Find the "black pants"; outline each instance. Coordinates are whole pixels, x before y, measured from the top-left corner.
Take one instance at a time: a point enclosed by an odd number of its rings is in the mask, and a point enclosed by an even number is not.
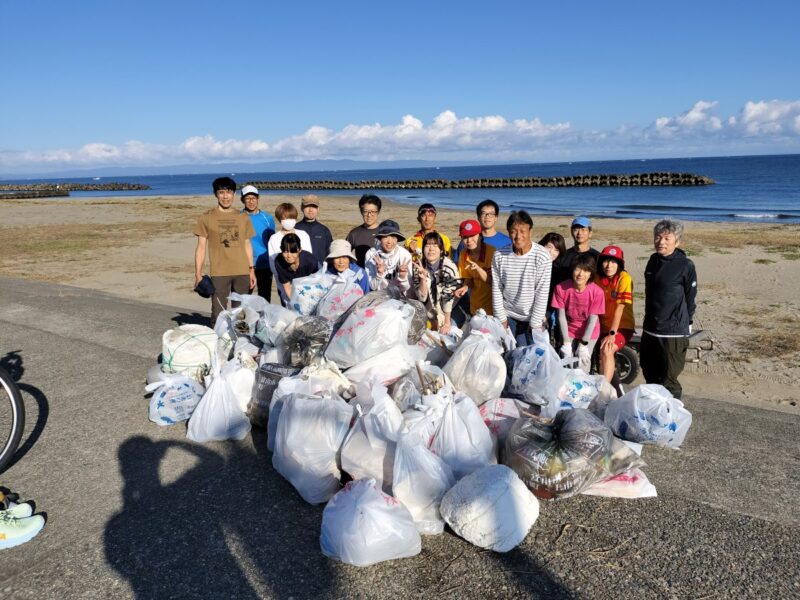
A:
[[[228,297],[232,291],[241,294],[248,294],[250,290],[249,287],[249,275],[226,276],[211,276],[215,291],[212,297],[211,327],[213,328],[216,322],[218,316],[222,311],[227,309],[228,301]],[[233,308],[240,303],[232,303]]]
[[[271,302],[271,291],[273,279],[272,271],[268,268],[255,268],[255,274],[257,282],[257,294],[267,300],[267,302]]]
[[[684,369],[686,352],[689,344],[687,337],[669,338],[662,338],[643,333],[640,348],[640,362],[646,383],[661,384],[676,398],[680,399],[682,395],[682,387],[677,378]]]

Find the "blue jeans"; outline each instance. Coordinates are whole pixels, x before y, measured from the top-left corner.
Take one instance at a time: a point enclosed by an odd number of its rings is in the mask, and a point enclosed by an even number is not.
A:
[[[508,322],[509,328],[514,335],[518,346],[528,346],[533,344],[532,334],[529,321],[522,321],[509,317],[508,318]]]

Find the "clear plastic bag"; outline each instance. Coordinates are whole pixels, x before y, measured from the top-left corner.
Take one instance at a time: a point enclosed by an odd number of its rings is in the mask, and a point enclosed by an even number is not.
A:
[[[321,552],[326,556],[356,566],[367,566],[388,560],[411,557],[421,553],[421,539],[410,513],[398,500],[380,491],[373,479],[361,479],[349,483],[329,501],[323,512],[320,540]]]
[[[430,388],[433,383],[438,389],[448,388],[451,397],[454,393],[455,389],[452,382],[442,369],[427,362],[418,361],[408,372],[396,380],[389,388],[390,395],[403,413],[422,401],[422,397],[426,388]],[[420,380],[420,372],[425,379],[425,384]]]
[[[284,359],[292,366],[308,366],[316,359],[321,356],[330,336],[332,325],[330,321],[322,317],[314,316],[304,316],[298,318],[284,330],[278,342],[282,349]]]
[[[680,400],[674,398],[666,388],[657,384],[643,384],[634,388],[621,397],[609,402],[605,412],[605,422],[615,434],[624,439],[635,442],[673,448],[680,447],[692,423],[692,416]]]
[[[293,280],[291,285],[292,291],[289,303],[289,307],[302,316],[307,316],[315,314],[318,304],[331,288],[335,280],[334,276],[326,272],[325,267],[313,274]]]
[[[542,407],[539,414],[545,418],[553,419],[559,410],[569,410],[575,408],[589,409],[599,394],[601,389],[604,389],[603,384],[606,380],[602,375],[591,375],[579,369],[564,369],[564,378],[555,400]]]
[[[513,399],[503,398],[495,398],[481,405],[479,409],[481,415],[486,425],[490,432],[496,439],[500,447],[504,445],[507,435],[514,423],[520,416],[520,411]]]
[[[256,325],[255,338],[266,344],[272,346],[276,346],[283,331],[300,316],[295,312],[278,305],[268,304],[263,314],[259,319]]]
[[[503,463],[512,468],[537,497],[546,499],[570,497],[581,492],[594,483],[608,478],[635,466],[644,466],[643,461],[626,445],[613,437],[611,430],[592,413],[584,409],[560,410],[552,422],[537,418],[519,418],[509,432],[503,454]]]
[[[492,341],[490,335],[475,331],[465,338],[461,343],[443,369],[450,378],[457,389],[467,394],[478,405],[500,395],[505,385],[507,371],[505,362],[501,354],[501,349]]]
[[[364,293],[360,285],[350,276],[340,276],[336,277],[330,289],[321,299],[316,308],[316,314],[329,320],[334,321],[355,303],[359,298],[363,297]],[[354,272],[346,270],[345,275]]]
[[[342,368],[352,367],[399,344],[404,344],[407,338],[410,322],[414,313],[411,307],[397,300],[389,300],[383,303],[353,311],[332,336],[325,352],[325,357],[335,362]]]
[[[431,535],[443,533],[444,523],[439,511],[441,500],[445,493],[455,484],[456,480],[449,466],[431,451],[418,439],[402,435],[397,443],[394,460],[392,489],[394,495],[410,512],[420,533]]]
[[[533,404],[544,405],[557,400],[558,394],[564,379],[564,370],[560,359],[556,351],[550,344],[547,332],[534,331],[533,336],[533,344],[523,347],[519,347],[508,355],[510,380],[508,387],[508,392],[516,397],[518,396],[526,402]]]
[[[272,462],[274,469],[289,481],[305,501],[311,504],[319,504],[327,501],[339,490],[341,473],[337,464],[337,455],[348,431],[353,414],[352,408],[342,398],[330,397],[314,398],[296,394],[282,407],[276,432]]]
[[[468,335],[474,331],[479,331],[487,335],[504,351],[508,352],[514,350],[517,346],[516,339],[509,329],[503,326],[502,322],[497,318],[487,314],[483,309],[479,309],[470,319],[465,329],[465,335]]]

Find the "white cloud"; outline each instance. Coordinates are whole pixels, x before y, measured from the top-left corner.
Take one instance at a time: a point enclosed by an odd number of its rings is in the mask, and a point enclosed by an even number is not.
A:
[[[776,145],[784,150],[800,150],[800,101],[748,101],[737,115],[720,116],[718,101],[699,100],[688,110],[677,115],[659,117],[646,127],[622,124],[608,130],[576,130],[567,122],[547,124],[538,118],[509,120],[501,115],[460,117],[450,110],[443,111],[427,124],[410,114],[403,116],[397,124],[350,124],[337,131],[316,125],[297,135],[269,142],[260,139],[240,140],[234,139],[218,140],[211,135],[195,136],[174,145],[156,144],[133,140],[119,145],[93,141],[77,149],[57,149],[39,152],[0,150],[0,171],[7,173],[26,173],[61,168],[115,166],[148,166],[239,161],[300,160],[322,158],[348,158],[372,160],[418,159],[501,160],[570,160],[616,158],[624,156],[681,156],[698,154],[746,152],[749,147],[765,152]]]

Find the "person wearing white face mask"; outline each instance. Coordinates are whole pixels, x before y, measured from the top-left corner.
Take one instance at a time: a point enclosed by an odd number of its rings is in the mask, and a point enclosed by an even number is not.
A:
[[[267,249],[269,256],[270,268],[276,281],[278,281],[275,265],[275,260],[281,252],[281,241],[285,235],[292,233],[296,234],[300,240],[301,249],[310,253],[313,252],[310,238],[306,232],[295,229],[298,213],[297,207],[290,203],[280,203],[276,208],[274,212],[276,222],[280,223],[280,230],[271,236],[269,240]],[[282,299],[285,297],[281,286],[277,286],[278,292]]]

